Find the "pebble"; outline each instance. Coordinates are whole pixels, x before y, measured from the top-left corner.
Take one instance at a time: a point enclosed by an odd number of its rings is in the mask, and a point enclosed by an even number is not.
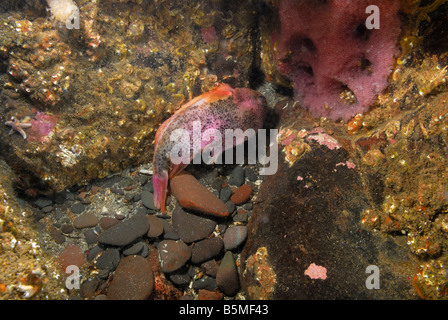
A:
[[[144,300],[148,298],[153,291],[154,283],[154,279],[150,262],[146,259],[140,256],[133,255],[122,258],[114,274],[113,279],[108,288],[107,297],[110,300]]]
[[[35,201],[35,205],[41,209],[51,205],[53,204],[53,201],[49,199],[45,198],[40,198]]]
[[[71,211],[76,214],[80,214],[81,213],[85,210],[85,205],[81,203],[77,203],[71,206]]]
[[[87,244],[92,244],[96,243],[98,239],[98,235],[96,231],[92,229],[91,229],[84,231],[84,237]]]
[[[212,278],[202,278],[194,281],[192,285],[192,288],[196,290],[204,289],[208,290],[212,290],[216,289],[216,280]]]
[[[245,168],[245,176],[250,182],[254,182],[257,181],[258,177],[257,174],[254,169],[250,168]]]
[[[230,214],[231,214],[235,211],[236,207],[237,206],[233,203],[234,202],[230,200],[225,203],[225,204]]]
[[[248,184],[244,184],[236,189],[234,193],[231,197],[231,201],[235,203],[236,205],[240,205],[246,202],[250,197],[252,193],[252,187],[249,185]]]
[[[63,225],[62,225],[60,229],[61,229],[61,231],[65,234],[69,234],[73,232],[74,231],[74,227],[70,224],[65,224]]]
[[[97,225],[99,221],[98,217],[93,213],[91,212],[87,212],[75,218],[73,222],[73,226],[77,229],[87,228],[89,227],[93,227]]]
[[[167,273],[175,271],[181,268],[190,259],[191,255],[191,251],[190,247],[186,245],[183,241],[179,240],[180,241],[168,240],[164,240],[157,246],[162,271]]]
[[[95,296],[96,291],[100,284],[100,280],[99,279],[95,277],[96,278],[85,280],[80,286],[80,293],[82,298],[89,299],[93,299]]]
[[[180,239],[186,243],[189,243],[204,239],[210,235],[214,230],[217,223],[211,219],[186,212],[181,207],[177,206],[174,210],[172,216],[172,223],[173,227],[176,232],[180,237]]]
[[[191,279],[189,275],[187,274],[171,274],[169,277],[169,278],[175,285],[180,286],[187,286],[189,283]]]
[[[147,257],[149,253],[149,249],[146,243],[147,242],[142,241],[136,243],[130,247],[124,250],[123,251],[123,255],[127,256],[130,255],[139,255],[143,257]]]
[[[198,293],[198,299],[201,300],[205,301],[210,300],[222,300],[224,297],[225,296],[221,293],[217,291],[212,291],[204,289],[200,289]]]
[[[143,205],[148,209],[153,210],[157,210],[155,207],[154,202],[154,198],[153,193],[150,192],[146,190],[143,190],[141,194],[141,200]]]
[[[232,194],[232,189],[228,186],[223,188],[222,188],[220,192],[220,198],[224,203],[231,199],[230,198]]]
[[[210,260],[201,264],[201,269],[208,275],[215,278],[217,273],[217,271],[219,266],[216,260]]]
[[[179,240],[180,238],[180,236],[174,231],[170,232],[168,232],[164,234],[164,239],[167,240]]]
[[[218,287],[225,295],[229,296],[233,296],[237,294],[240,288],[239,277],[237,269],[233,255],[231,251],[227,251],[224,256],[220,265],[217,272],[216,279],[216,283]]]
[[[170,181],[170,185],[172,193],[182,207],[197,212],[218,217],[227,217],[229,213],[224,203],[216,196],[198,181],[193,175],[183,173],[174,177]]]
[[[83,265],[84,261],[84,253],[80,247],[76,245],[70,245],[66,247],[65,247],[61,253],[59,254],[58,259],[59,262],[62,270],[63,271],[65,272],[67,267],[71,265],[75,265],[79,268]],[[73,273],[71,271],[67,273],[69,274]]]
[[[228,182],[230,185],[234,185],[238,187],[242,185],[244,183],[245,177],[245,171],[243,167],[239,166],[238,166],[233,169],[229,178]]]
[[[104,230],[106,230],[118,224],[120,221],[114,218],[110,217],[102,217],[99,222],[100,227]]]
[[[243,209],[244,210],[238,210],[237,214],[233,216],[233,221],[236,222],[247,222],[248,218],[248,213],[247,211]]]
[[[89,252],[88,250],[87,257],[88,261],[92,261],[96,258],[98,254],[104,251],[105,250],[98,246],[94,246]]]
[[[57,244],[61,244],[65,242],[65,237],[61,231],[58,229],[53,227],[49,229],[49,231],[50,235]]]
[[[246,240],[247,236],[247,227],[245,226],[231,226],[231,227],[227,229],[225,233],[223,238],[224,248],[227,251],[232,250],[236,248]]]
[[[147,233],[147,236],[150,238],[156,238],[160,236],[163,232],[163,225],[161,220],[155,216],[153,215],[148,215],[147,217],[149,224],[149,229]]]
[[[98,240],[102,244],[114,246],[125,246],[133,242],[138,238],[146,234],[149,228],[149,223],[145,215],[141,214],[136,214],[127,220],[123,221],[116,225],[106,230],[99,235]]]
[[[198,242],[193,245],[192,250],[191,258],[191,262],[195,264],[200,264],[215,257],[221,253],[224,247],[222,238],[217,237],[213,237]]]
[[[104,269],[109,271],[110,272],[114,271],[118,265],[120,261],[120,253],[118,249],[112,248],[108,248],[97,258],[96,263],[96,267],[99,269]]]
[[[53,207],[54,209],[53,205],[48,205],[50,206],[47,206],[41,209],[43,213],[44,213],[46,214],[51,212],[52,210],[53,212]]]

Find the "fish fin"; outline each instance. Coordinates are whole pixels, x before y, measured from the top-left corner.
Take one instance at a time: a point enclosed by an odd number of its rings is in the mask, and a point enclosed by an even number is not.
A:
[[[181,172],[184,169],[189,165],[181,163],[177,165],[172,165],[172,167],[169,176],[170,179]]]
[[[165,169],[162,173],[154,173],[153,175],[154,197],[154,203],[155,207],[159,209],[164,213],[166,212],[166,202],[168,183],[168,173]]]

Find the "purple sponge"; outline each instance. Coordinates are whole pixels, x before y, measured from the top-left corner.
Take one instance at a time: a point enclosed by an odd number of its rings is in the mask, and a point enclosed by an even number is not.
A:
[[[363,0],[279,0],[280,30],[272,35],[273,50],[279,72],[288,77],[293,83],[297,99],[316,117],[324,116],[336,120],[341,119],[346,120],[356,114],[367,111],[376,98],[387,86],[388,77],[395,63],[395,56],[399,54],[398,39],[400,32],[400,21],[398,15],[401,0],[377,0],[373,1]],[[379,8],[379,29],[369,30],[366,26],[366,20],[372,14],[366,13],[366,9],[371,3]]]

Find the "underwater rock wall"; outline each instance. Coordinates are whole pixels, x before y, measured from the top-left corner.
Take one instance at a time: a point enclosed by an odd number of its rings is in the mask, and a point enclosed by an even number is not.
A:
[[[254,14],[249,3],[202,1],[194,4],[168,1],[76,1],[79,8],[79,29],[74,19],[67,24],[51,17],[41,1],[24,1],[0,15],[0,44],[1,66],[0,84],[2,88],[0,108],[0,151],[17,172],[24,173],[21,188],[33,195],[39,189],[60,191],[67,187],[95,178],[101,178],[130,166],[151,161],[154,135],[160,123],[184,103],[221,82],[243,87],[248,86],[254,53]],[[17,123],[10,136],[11,126],[3,125],[8,121]],[[19,133],[22,128],[27,134],[26,140]]]

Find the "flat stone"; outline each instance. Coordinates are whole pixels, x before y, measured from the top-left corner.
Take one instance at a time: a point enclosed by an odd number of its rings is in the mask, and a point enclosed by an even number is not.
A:
[[[66,271],[68,266],[73,265],[78,267],[79,268],[83,265],[84,261],[84,253],[80,247],[76,245],[70,245],[66,247],[65,247],[63,251],[59,254],[58,259],[59,262],[62,270],[64,272]],[[70,274],[73,272],[71,271],[66,274]]]
[[[118,265],[120,260],[120,253],[118,249],[112,248],[107,248],[98,258],[96,262],[96,267],[99,269],[104,269],[109,271],[110,272],[114,271]]]
[[[149,223],[146,216],[142,214],[137,214],[127,220],[123,221],[116,225],[106,230],[99,235],[98,240],[102,244],[114,246],[124,246],[130,244],[138,238],[146,234],[149,228]]]
[[[40,198],[35,201],[35,205],[41,209],[51,205],[53,204],[53,201],[49,199],[45,198]]]
[[[250,197],[252,193],[252,188],[250,185],[246,184],[244,184],[236,189],[234,193],[231,197],[231,201],[237,205],[240,205],[246,202]]]
[[[114,274],[113,280],[111,282],[108,289],[107,296],[108,300],[144,300],[148,298],[153,290],[154,284],[154,280],[150,262],[146,259],[140,256],[131,255],[133,256],[124,257],[120,262]]]
[[[238,187],[242,185],[244,183],[245,177],[245,171],[243,167],[239,166],[238,166],[234,168],[229,178],[228,182],[230,185],[234,185]]]
[[[142,241],[140,242],[138,242],[132,245],[128,248],[124,250],[123,251],[123,255],[127,256],[130,255],[137,255],[143,251],[145,243]]]
[[[197,212],[218,217],[227,217],[229,213],[224,203],[203,185],[193,176],[189,174],[184,173],[173,177],[170,181],[170,185],[172,193],[182,207]]]
[[[102,217],[99,222],[100,227],[104,230],[106,230],[118,224],[120,221],[114,218],[110,217]]]
[[[150,238],[156,238],[160,236],[163,232],[164,229],[163,226],[161,219],[157,218],[157,217],[152,215],[148,215],[147,217],[149,224],[149,229],[147,233],[147,236]]]
[[[218,269],[216,277],[216,283],[218,287],[225,295],[230,296],[235,296],[238,292],[240,288],[239,276],[235,262],[232,252],[227,251]]]
[[[78,229],[93,227],[97,225],[99,221],[98,217],[93,213],[91,212],[87,212],[75,218],[73,222],[73,226]]]
[[[223,240],[218,237],[213,237],[198,242],[193,244],[192,251],[191,262],[195,264],[199,264],[211,259],[215,257],[221,253],[224,247]]]
[[[191,249],[184,242],[180,240],[176,241],[172,240],[164,240],[157,246],[162,271],[167,273],[176,271],[182,267],[190,259],[191,255]]]
[[[220,190],[220,199],[224,202],[226,202],[231,199],[230,198],[232,194],[232,189],[228,186],[223,188]]]
[[[71,206],[71,211],[76,214],[80,214],[81,213],[85,210],[85,205],[81,203],[77,203]]]
[[[217,223],[211,219],[193,214],[185,211],[178,206],[174,210],[172,216],[172,225],[175,231],[180,237],[180,239],[186,243],[190,243],[196,241],[204,239],[210,235],[214,230]]]
[[[236,248],[246,240],[247,236],[247,227],[245,226],[233,226],[229,228],[228,228],[225,233],[223,239],[224,247],[226,251],[232,250]]]
[[[157,210],[154,204],[154,198],[153,193],[152,193],[147,190],[143,190],[141,194],[141,200],[143,205],[147,208],[153,210]]]

